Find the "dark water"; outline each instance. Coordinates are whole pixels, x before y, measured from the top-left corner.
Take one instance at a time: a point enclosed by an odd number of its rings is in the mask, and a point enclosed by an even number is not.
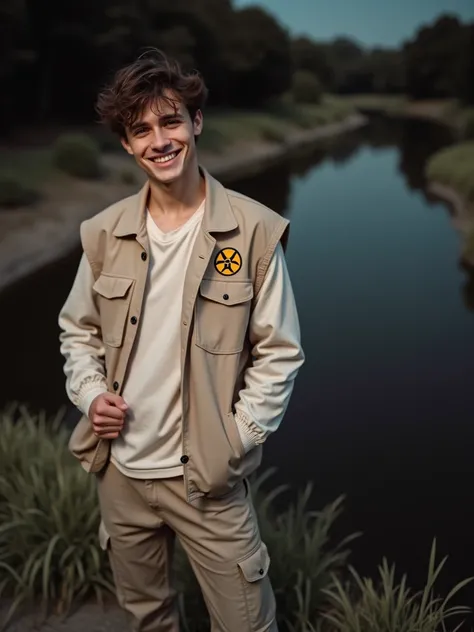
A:
[[[451,141],[447,132],[430,124],[376,120],[367,128],[287,161],[262,175],[232,184],[235,189],[257,198],[290,218],[293,224],[287,258],[299,307],[307,363],[301,371],[286,419],[277,434],[267,444],[265,464],[279,467],[274,481],[291,482],[295,488],[314,481],[313,506],[320,507],[342,493],[348,496],[336,532],[342,535],[361,529],[365,534],[353,547],[352,561],[361,572],[372,573],[384,554],[417,583],[424,577],[432,538],[436,536],[440,555],[449,554],[444,587],[474,572],[473,513],[474,443],[473,384],[474,368],[474,286],[458,265],[459,242],[451,224],[448,209],[424,193],[423,165],[429,154]],[[61,359],[58,350],[56,317],[71,285],[79,257],[77,251],[59,263],[53,264],[0,295],[0,326],[3,333],[3,365],[0,404],[16,399],[53,412],[66,403]]]

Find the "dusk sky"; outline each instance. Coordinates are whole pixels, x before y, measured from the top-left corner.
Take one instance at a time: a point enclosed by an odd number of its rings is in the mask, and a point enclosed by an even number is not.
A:
[[[339,35],[348,35],[364,44],[371,45],[397,46],[404,40],[410,38],[422,23],[430,23],[440,14],[448,12],[456,15],[464,21],[474,21],[474,0],[401,0],[397,2],[384,0],[234,0],[234,6],[261,5],[276,16],[294,34],[308,34],[316,39],[327,40]]]

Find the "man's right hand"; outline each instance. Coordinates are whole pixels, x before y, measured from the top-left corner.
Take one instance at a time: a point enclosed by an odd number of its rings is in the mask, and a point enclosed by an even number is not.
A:
[[[90,406],[89,413],[89,418],[92,424],[95,435],[102,439],[114,439],[118,437],[123,427],[126,413],[128,406],[122,397],[111,393],[106,392],[95,397]]]

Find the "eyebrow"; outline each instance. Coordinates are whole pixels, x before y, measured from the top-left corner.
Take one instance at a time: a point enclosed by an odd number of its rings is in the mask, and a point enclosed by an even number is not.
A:
[[[160,122],[165,123],[170,120],[176,119],[183,120],[183,116],[179,113],[175,113],[177,114],[167,114],[160,116]],[[132,134],[134,132],[141,127],[147,127],[148,125],[149,124],[144,121],[138,121],[132,125],[131,130]]]

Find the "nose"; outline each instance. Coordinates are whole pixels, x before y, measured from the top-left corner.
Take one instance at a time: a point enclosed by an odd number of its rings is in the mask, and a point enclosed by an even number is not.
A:
[[[166,137],[161,128],[155,128],[152,142],[153,150],[159,152],[165,151],[168,147],[170,142]]]

